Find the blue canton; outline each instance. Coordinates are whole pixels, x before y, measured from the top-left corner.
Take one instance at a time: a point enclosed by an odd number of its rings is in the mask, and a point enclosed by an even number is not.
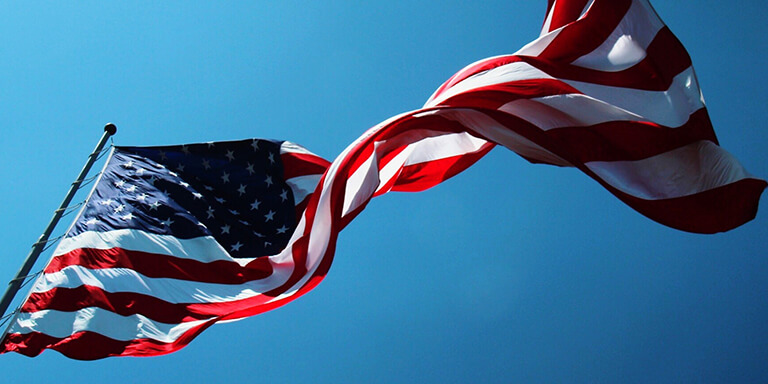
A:
[[[292,191],[283,179],[283,170],[280,158],[280,142],[265,140],[251,140],[156,147],[116,147],[100,179],[80,216],[67,235],[72,236],[85,231],[108,231],[122,229],[133,229],[185,239],[211,235],[234,257],[256,257],[278,253],[285,247],[296,225],[296,213]]]

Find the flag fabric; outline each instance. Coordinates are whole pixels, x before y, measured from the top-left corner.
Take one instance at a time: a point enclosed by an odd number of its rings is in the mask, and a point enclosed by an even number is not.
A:
[[[263,257],[279,253],[287,244],[310,194],[328,165],[327,161],[292,143],[263,140],[246,140],[164,147],[118,147],[114,149],[86,204],[58,246],[40,278],[32,288],[4,342],[4,350],[36,355],[44,348],[53,348],[72,358],[91,359],[114,355],[147,355],[160,354],[180,348],[206,327],[227,314],[252,307],[261,300],[253,297],[258,293],[267,294],[281,286],[284,276]]]
[[[690,59],[685,49],[659,18],[647,0],[550,0],[540,37],[512,55],[493,57],[467,66],[439,87],[423,108],[396,116],[370,129],[346,148],[323,173],[326,163],[302,150],[298,166],[308,159],[312,169],[300,192],[282,185],[268,212],[249,210],[258,178],[234,182],[233,174],[248,177],[248,162],[236,172],[178,168],[184,150],[164,151],[169,163],[154,149],[131,148],[125,152],[150,158],[142,169],[168,175],[158,188],[173,197],[160,202],[173,211],[151,211],[130,195],[135,170],[124,174],[125,184],[109,190],[124,197],[95,193],[32,291],[3,342],[3,350],[35,355],[49,347],[76,358],[96,358],[114,355],[154,355],[179,349],[211,323],[250,316],[279,306],[311,290],[323,279],[331,264],[339,232],[376,196],[392,191],[419,191],[432,187],[468,168],[496,145],[503,145],[531,162],[578,168],[635,210],[665,225],[690,232],[711,233],[732,229],[754,218],[765,181],[755,178],[718,145]],[[287,223],[291,215],[275,215],[267,227],[250,227],[281,207],[283,189],[304,200],[292,214],[300,213],[295,226]],[[162,264],[142,269],[145,254],[162,255]],[[119,147],[106,170],[130,167],[111,162],[123,153]],[[134,220],[136,226],[124,230],[112,226]],[[222,275],[208,274],[209,265],[221,266]],[[228,191],[203,193],[207,186]],[[224,167],[227,152],[216,152]],[[273,239],[283,229],[291,236]],[[313,193],[305,186],[318,181]],[[124,179],[102,177],[114,184]],[[259,177],[275,174],[267,168]],[[218,197],[228,202],[213,205]],[[201,204],[193,211],[187,204]]]

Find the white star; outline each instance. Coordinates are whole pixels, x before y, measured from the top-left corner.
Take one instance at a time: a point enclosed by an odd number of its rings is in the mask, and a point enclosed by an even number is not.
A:
[[[279,196],[281,197],[281,201],[286,201],[287,199],[287,195],[288,191],[287,190],[283,190],[281,194]]]
[[[267,247],[271,245],[273,243],[266,241],[264,243],[264,247]]]
[[[103,200],[98,203],[101,205],[110,205],[115,201],[111,199],[106,199],[108,200]]]
[[[210,163],[208,159],[203,159],[202,164],[203,168],[207,170],[211,168],[211,167]]]
[[[209,191],[213,191],[213,187],[206,185],[205,184],[204,188]]]
[[[221,228],[221,230],[222,234],[226,233],[227,234],[231,233],[230,232],[231,227],[228,225],[226,225]]]
[[[135,217],[131,214],[133,213],[129,213],[121,217],[123,220],[127,221],[132,219]]]
[[[150,204],[150,210],[157,210],[157,209],[160,205],[159,201],[156,201]]]
[[[172,223],[173,225],[174,221],[170,218],[166,219],[166,220],[161,222],[165,227],[169,228]]]
[[[144,201],[148,197],[146,193],[143,193],[135,197],[139,201]]]
[[[242,244],[238,241],[236,244],[232,245],[231,250],[232,252],[237,251],[239,251],[243,244]]]
[[[274,211],[270,210],[265,216],[265,222],[269,222],[269,221],[273,220],[273,217],[275,213]]]
[[[132,168],[134,164],[134,163],[132,160],[127,162],[121,165],[124,167],[127,168]]]
[[[222,176],[223,183],[228,183],[230,181],[229,178],[230,175],[228,173],[224,172]]]
[[[246,185],[241,184],[237,191],[238,191],[241,196],[246,193]]]
[[[234,154],[232,150],[228,150],[225,156],[226,157],[231,161],[235,160],[234,159]]]
[[[99,220],[95,218],[91,218],[84,223],[89,226],[94,225],[100,222]]]
[[[207,147],[210,148],[214,147],[214,142],[209,142],[205,143],[209,146]]]
[[[215,216],[213,215],[215,211],[212,207],[209,206],[209,208],[206,212],[208,216],[206,217],[208,218],[212,218]]]
[[[268,156],[268,158],[271,164],[274,164],[275,163],[274,154],[270,152]]]
[[[185,168],[185,165],[180,163],[177,167],[177,170],[180,172],[184,172]]]
[[[169,175],[173,176],[174,177],[178,177],[178,174],[172,171],[169,171]]]
[[[258,237],[262,238],[265,237],[264,235],[258,232],[254,232],[256,231],[252,232]]]
[[[189,187],[189,184],[183,181],[180,181],[179,184],[184,187],[186,188]]]
[[[144,168],[140,168],[136,171],[136,175],[141,176],[145,173],[146,170]]]
[[[229,210],[229,211],[231,214],[236,216],[240,214],[239,213],[237,210]]]
[[[273,184],[272,177],[268,175],[266,179],[265,178],[265,183],[269,186],[271,186]]]
[[[218,197],[214,199],[221,204],[227,203],[226,202],[226,200],[222,198],[221,198]]]
[[[257,199],[251,205],[251,210],[258,210],[259,206],[261,202]]]
[[[126,181],[121,180],[116,182],[115,181],[115,186],[119,188],[122,188],[124,186],[125,182]]]
[[[136,191],[137,187],[134,185],[132,185],[125,189],[126,192],[130,192],[131,193]]]
[[[248,163],[247,164],[246,170],[249,172],[249,175],[253,175],[255,172],[254,168],[254,164]]]
[[[165,152],[163,151],[159,151],[160,158],[163,160],[167,160],[167,157]]]
[[[157,179],[153,174],[148,181],[151,185],[155,185],[154,184],[157,180]]]
[[[250,223],[246,221],[240,220],[238,221],[245,226],[250,226]]]
[[[193,195],[195,199],[199,199],[202,198],[202,194],[201,194],[197,192],[193,192]]]
[[[255,139],[254,139],[251,145],[253,147],[254,151],[258,151],[259,150],[258,141]]]
[[[182,145],[182,148],[181,149],[183,153],[187,155],[190,154],[189,150],[186,145]]]
[[[125,205],[121,204],[114,209],[114,213],[118,213],[123,211],[125,209]]]
[[[285,234],[288,229],[289,228],[284,225],[283,226],[277,229],[277,233],[280,234]]]

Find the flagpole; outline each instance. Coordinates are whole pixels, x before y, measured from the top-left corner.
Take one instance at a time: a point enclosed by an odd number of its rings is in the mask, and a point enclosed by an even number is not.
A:
[[[38,240],[33,246],[15,278],[8,283],[8,288],[0,301],[0,314],[4,316],[13,299],[40,255],[45,249],[51,234],[66,210],[69,204],[76,193],[110,137],[116,133],[117,129],[113,123],[107,123],[104,128],[104,132],[93,152],[91,153],[76,180],[72,184],[60,206],[55,212],[43,233]]]

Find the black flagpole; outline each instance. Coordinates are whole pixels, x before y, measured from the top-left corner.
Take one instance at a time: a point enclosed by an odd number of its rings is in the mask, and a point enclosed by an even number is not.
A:
[[[59,221],[63,215],[72,199],[79,188],[110,137],[116,133],[117,129],[113,123],[107,123],[104,128],[104,132],[94,151],[90,155],[87,161],[76,180],[72,184],[60,206],[55,212],[51,220],[43,233],[38,240],[32,247],[25,261],[19,270],[15,278],[8,283],[9,286],[0,301],[0,314],[4,315],[14,297],[20,288],[28,274],[47,244],[50,236]]]

